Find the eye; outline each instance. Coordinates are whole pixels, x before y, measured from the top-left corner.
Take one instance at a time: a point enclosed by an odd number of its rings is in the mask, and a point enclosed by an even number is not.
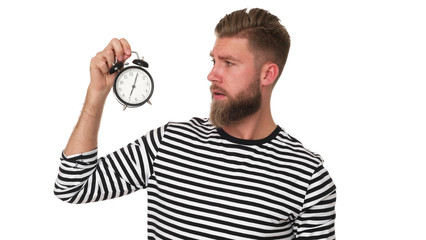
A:
[[[211,61],[213,64],[214,66],[215,64],[215,59],[211,59]]]
[[[232,66],[233,64],[233,63],[229,61],[225,61],[226,65],[228,66]]]

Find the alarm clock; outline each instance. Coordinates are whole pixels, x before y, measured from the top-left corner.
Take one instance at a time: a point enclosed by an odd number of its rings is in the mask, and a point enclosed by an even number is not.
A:
[[[140,58],[137,52],[133,51],[132,50],[132,54],[136,54],[137,58],[132,61],[133,65],[126,63],[116,62],[110,70],[110,74],[114,74],[115,72],[119,71],[114,81],[113,87],[113,91],[115,96],[119,103],[123,104],[123,111],[128,107],[132,107],[132,108],[141,106],[146,103],[151,104],[150,99],[153,93],[154,88],[154,84],[153,79],[149,72],[145,69],[149,66],[147,62]],[[125,67],[123,68],[124,65],[130,65]]]

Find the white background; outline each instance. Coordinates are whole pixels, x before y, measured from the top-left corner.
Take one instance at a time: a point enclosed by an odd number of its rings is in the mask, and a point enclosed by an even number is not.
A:
[[[390,1],[242,1],[105,1],[26,1],[2,2],[0,11],[1,121],[0,128],[1,146],[0,185],[0,239],[146,239],[146,191],[141,191],[122,198],[93,204],[73,205],[62,202],[53,196],[53,186],[59,166],[59,158],[80,113],[89,79],[89,60],[114,37],[126,37],[135,51],[146,57],[155,82],[155,91],[150,105],[124,111],[112,95],[108,98],[101,127],[99,147],[101,155],[117,149],[153,128],[171,121],[185,121],[194,116],[204,117],[208,115],[210,99],[206,77],[211,67],[209,53],[215,40],[213,29],[220,18],[234,10],[250,7],[266,8],[280,18],[293,39],[287,65],[274,93],[272,105],[275,121],[310,149],[322,155],[338,188],[337,219],[337,239],[420,239],[424,236],[425,214],[425,141],[426,19],[424,3],[412,0]]]

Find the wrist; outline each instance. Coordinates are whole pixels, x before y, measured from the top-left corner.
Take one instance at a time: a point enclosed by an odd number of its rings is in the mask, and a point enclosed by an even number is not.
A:
[[[103,108],[105,104],[108,93],[108,91],[101,91],[94,89],[89,86],[83,108],[83,112],[88,115],[91,116],[97,116],[101,114],[103,110]]]

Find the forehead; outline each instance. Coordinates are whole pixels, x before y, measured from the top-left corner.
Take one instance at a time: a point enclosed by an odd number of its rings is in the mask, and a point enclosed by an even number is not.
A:
[[[211,56],[215,58],[222,58],[239,60],[241,61],[245,59],[252,59],[253,55],[249,49],[248,40],[244,38],[232,37],[224,37],[220,38],[217,38],[214,46],[210,53]]]

